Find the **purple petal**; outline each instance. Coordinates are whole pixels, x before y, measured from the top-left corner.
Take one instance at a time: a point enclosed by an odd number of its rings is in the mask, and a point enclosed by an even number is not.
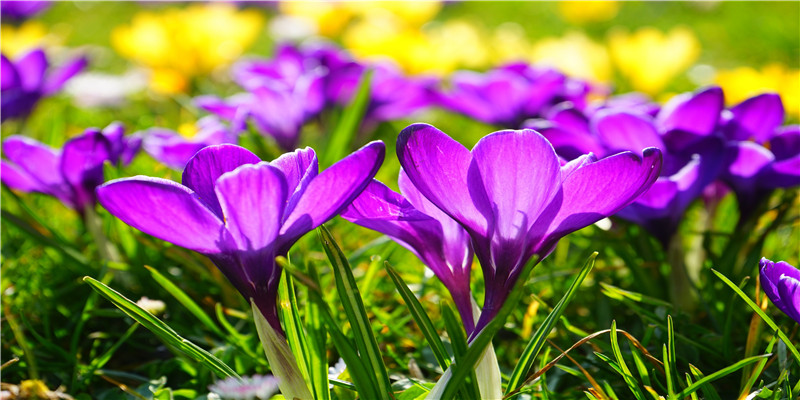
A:
[[[93,205],[95,201],[95,188],[104,182],[103,163],[111,158],[111,145],[99,130],[89,129],[85,133],[66,142],[62,151],[60,170],[65,180],[72,187],[74,198],[73,202],[79,210]]]
[[[47,188],[19,167],[4,160],[0,160],[0,178],[3,184],[7,185],[9,188],[26,192],[42,192],[47,190]]]
[[[648,147],[654,147],[663,150],[665,146],[650,118],[622,111],[600,111],[592,121],[592,130],[608,149],[612,153],[629,150],[639,152]]]
[[[261,160],[251,152],[239,146],[226,144],[205,147],[196,153],[187,163],[182,175],[182,184],[196,193],[220,219],[224,215],[216,195],[215,188],[216,183],[220,176],[235,169],[243,164],[258,164]]]
[[[480,182],[468,182],[467,174],[471,160],[471,153],[462,145],[431,125],[423,124],[412,124],[399,133],[397,144],[397,155],[403,169],[420,193],[453,218],[472,229],[485,235],[487,230],[487,220],[476,207],[476,203],[481,204],[484,209],[490,207]]]
[[[16,69],[12,62],[4,55],[0,55],[0,90],[5,91],[17,87],[21,85],[20,78]]]
[[[589,121],[582,112],[569,103],[564,102],[554,107],[548,112],[547,119],[556,123],[561,128],[568,131],[585,133],[590,131]]]
[[[227,247],[228,240],[223,223],[200,199],[193,191],[186,187],[168,180],[140,176],[138,177],[113,180],[97,188],[98,201],[111,213],[126,223],[146,233],[179,246],[206,254],[218,253]]]
[[[569,160],[577,158],[584,154],[592,153],[600,155],[606,154],[606,151],[595,136],[590,134],[588,130],[584,132],[578,132],[570,130],[565,130],[558,126],[551,127],[533,128],[544,136],[552,145],[559,155]]]
[[[13,163],[33,179],[39,183],[42,192],[50,194],[54,194],[51,190],[64,185],[64,179],[60,172],[60,154],[55,150],[35,140],[21,136],[12,136],[3,141],[2,147],[3,153],[7,159]]]
[[[543,246],[552,246],[560,238],[569,233],[587,226],[603,218],[610,216],[631,203],[651,187],[658,177],[662,159],[660,150],[653,148],[644,149],[642,158],[631,152],[622,153],[594,162],[586,162],[567,176],[562,183],[563,200],[543,239]]]
[[[784,312],[799,324],[800,324],[800,280],[790,277],[787,275],[782,275],[777,284],[779,294],[784,304]]]
[[[769,140],[769,142],[765,144],[772,152],[777,160],[782,160],[794,157],[800,155],[800,125],[791,125],[778,129],[777,134]]]
[[[43,85],[43,92],[46,96],[54,93],[61,89],[66,82],[68,80],[86,68],[88,64],[88,59],[82,56],[72,60],[49,73]]]
[[[664,105],[656,118],[656,122],[662,133],[676,130],[688,132],[698,135],[707,135],[715,130],[724,104],[723,91],[718,87],[712,87],[696,93],[686,93],[676,96]]]
[[[284,154],[269,163],[282,171],[286,180],[289,199],[285,209],[285,214],[288,215],[293,211],[309,184],[318,174],[318,162],[314,149],[307,147],[304,149],[299,149],[293,152]]]
[[[757,175],[776,159],[770,151],[758,144],[753,142],[729,142],[725,151],[727,155],[725,159],[725,164],[727,168],[725,175],[731,179],[738,181],[748,181],[756,178]]]
[[[310,181],[291,212],[285,215],[281,234],[284,246],[289,246],[302,235],[332,218],[353,201],[369,183],[382,163],[385,155],[385,145],[379,141],[373,141],[328,168]]]
[[[239,107],[244,101],[244,97],[239,96],[240,101],[226,101],[215,96],[208,95],[204,96],[198,96],[193,101],[196,106],[217,115],[225,120],[232,121],[236,116],[237,111]],[[248,99],[252,96],[249,94],[244,94]]]
[[[752,97],[731,108],[732,118],[727,128],[726,136],[732,140],[753,140],[759,143],[763,143],[769,140],[774,134],[776,129],[782,124],[784,117],[784,108],[779,95],[767,93]]]
[[[42,88],[45,72],[48,67],[48,63],[47,58],[43,50],[39,49],[35,49],[24,55],[16,61],[16,69],[20,77],[21,83],[24,88],[28,90],[36,90]]]
[[[225,224],[237,245],[239,250],[257,250],[272,246],[278,234],[287,196],[287,189],[286,180],[279,169],[263,162],[258,164],[243,165],[233,171],[225,173],[217,179],[215,189],[224,217]]]
[[[561,178],[559,161],[554,149],[544,137],[532,130],[500,131],[487,135],[478,142],[472,151],[473,159],[469,174],[478,173],[483,184],[491,209],[486,212],[491,212],[495,239],[502,241],[520,242],[520,238],[526,235],[531,226],[558,191]]]

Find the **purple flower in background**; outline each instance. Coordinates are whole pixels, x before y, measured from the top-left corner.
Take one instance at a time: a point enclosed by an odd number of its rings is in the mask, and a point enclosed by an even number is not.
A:
[[[533,130],[499,131],[482,138],[471,151],[430,125],[414,123],[399,134],[397,146],[398,157],[410,180],[421,194],[464,227],[470,235],[475,252],[482,266],[486,284],[486,294],[482,313],[473,332],[478,332],[496,315],[516,281],[523,266],[534,255],[544,257],[552,251],[560,238],[615,213],[632,202],[656,181],[661,165],[661,152],[657,149],[646,149],[642,158],[628,151],[599,161],[591,153],[562,166],[551,144],[541,135]]]
[[[338,214],[367,186],[382,163],[385,150],[382,142],[371,142],[319,174],[316,153],[308,148],[285,154],[272,162],[264,162],[244,148],[228,144],[209,146],[195,154],[183,170],[182,185],[168,180],[141,176],[110,181],[97,189],[98,200],[106,209],[126,223],[150,235],[208,256],[242,295],[256,304],[265,318],[276,331],[283,332],[278,319],[276,299],[281,270],[274,257],[287,255],[290,248],[301,236]]]
[[[736,194],[743,217],[749,216],[759,202],[770,194],[773,189],[790,187],[800,185],[800,126],[796,125],[780,127],[784,120],[784,107],[778,94],[763,94],[748,99],[726,111],[723,115],[722,129],[727,141],[722,179]]]
[[[663,166],[660,176],[650,189],[629,206],[616,215],[643,226],[666,247],[677,228],[687,207],[702,194],[705,188],[719,177],[722,168],[724,141],[721,136],[717,122],[723,107],[723,92],[718,88],[713,87],[693,93],[682,94],[672,99],[653,116],[646,112],[633,112],[628,110],[649,110],[651,107],[637,108],[634,104],[642,105],[641,99],[633,98],[595,110],[590,118],[577,109],[565,105],[552,109],[548,120],[529,121],[526,126],[538,129],[553,145],[559,154],[570,161],[587,152],[592,152],[600,157],[605,157],[624,151],[637,151],[650,147],[660,148],[663,153]]]
[[[590,90],[589,86],[579,81],[570,79],[556,70],[535,68],[525,64],[512,64],[483,73],[464,71],[454,73],[450,81],[451,89],[436,92],[437,104],[446,109],[463,114],[485,123],[506,127],[518,128],[526,119],[543,116],[548,108],[563,101],[570,101],[581,109],[585,102],[585,98]]]
[[[762,257],[759,263],[760,269],[760,278],[762,288],[774,305],[800,325],[800,270],[785,262],[781,261],[776,263],[767,259]]]
[[[0,2],[0,15],[5,23],[7,18],[8,19],[19,21],[29,18],[50,7],[51,1],[26,0],[24,1],[4,1]]]
[[[11,136],[3,142],[2,149],[6,159],[0,162],[2,183],[6,184],[9,188],[26,192],[37,192],[52,195],[82,215],[88,207],[93,207],[96,201],[95,188],[104,182],[103,165],[105,161],[127,164],[138,151],[140,143],[137,137],[124,137],[122,125],[115,122],[101,131],[94,128],[87,129],[84,133],[67,141],[61,149],[54,149],[30,138],[19,136]]]
[[[174,131],[163,128],[153,128],[137,133],[143,137],[142,144],[143,149],[154,158],[172,168],[180,170],[184,168],[186,164],[198,151],[207,146],[226,143],[236,143],[238,138],[238,132],[226,126],[213,116],[207,116],[197,121],[196,126],[197,131],[193,137],[186,137]]]
[[[48,60],[43,50],[36,49],[22,56],[14,62],[10,61],[5,55],[0,55],[0,121],[4,121],[9,118],[23,118],[29,115],[38,101],[45,96],[49,96],[60,90],[67,80],[85,68],[88,60],[84,57],[75,58],[58,68],[49,70]]]
[[[401,169],[399,180],[401,195],[393,191],[378,181],[373,181],[364,191],[342,214],[343,218],[362,226],[385,234],[412,252],[429,267],[449,291],[461,316],[467,332],[471,333],[474,328],[474,320],[472,310],[472,297],[470,289],[470,274],[473,257],[473,252],[468,234],[458,223],[421,195]]]

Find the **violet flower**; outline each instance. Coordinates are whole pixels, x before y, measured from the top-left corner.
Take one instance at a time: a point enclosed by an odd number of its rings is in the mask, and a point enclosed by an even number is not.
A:
[[[61,149],[54,149],[31,138],[20,136],[12,136],[3,141],[2,149],[6,159],[0,161],[2,182],[12,189],[28,192],[38,192],[53,196],[83,216],[96,203],[95,188],[103,182],[103,162],[108,161],[114,164],[120,163],[125,164],[129,163],[138,150],[140,143],[138,137],[124,137],[122,124],[114,123],[102,130],[93,128],[87,129],[84,133],[67,141]]]
[[[661,154],[658,149],[646,148],[642,158],[630,151],[599,160],[590,153],[562,166],[551,144],[540,134],[532,130],[499,131],[482,138],[471,151],[431,125],[413,124],[399,134],[397,146],[398,157],[410,180],[424,197],[462,225],[470,235],[475,252],[482,266],[486,287],[483,310],[473,333],[478,332],[496,315],[516,281],[525,263],[535,255],[543,258],[552,251],[560,238],[615,213],[632,202],[656,181],[661,164]]]
[[[760,278],[762,288],[774,305],[800,325],[800,270],[785,262],[781,261],[776,263],[767,259],[762,257],[759,263],[760,269]]]
[[[472,309],[472,297],[470,289],[470,274],[473,257],[473,252],[468,234],[458,223],[421,195],[402,169],[398,180],[402,195],[393,191],[380,182],[374,180],[352,204],[342,212],[342,217],[361,226],[383,233],[412,252],[429,267],[449,291],[460,314],[468,335],[474,330],[474,321]]]
[[[174,169],[182,170],[186,164],[198,151],[207,146],[226,143],[237,143],[238,133],[234,128],[227,127],[217,118],[213,116],[207,116],[196,122],[197,133],[192,137],[186,137],[174,131],[163,128],[152,128],[136,133],[143,137],[143,149],[155,159]]]
[[[319,174],[317,159],[314,149],[308,148],[285,154],[272,162],[264,162],[244,148],[227,144],[206,147],[192,157],[183,172],[182,185],[168,180],[141,176],[110,181],[97,189],[98,200],[108,211],[126,223],[150,235],[208,256],[242,295],[253,302],[276,332],[283,332],[279,323],[276,299],[281,270],[275,262],[276,256],[286,256],[290,248],[301,236],[335,216],[355,198],[370,182],[385,157],[383,142],[371,142]]]
[[[23,118],[28,116],[41,98],[51,95],[60,90],[66,81],[86,67],[87,61],[86,57],[79,57],[71,60],[57,69],[49,69],[49,62],[43,50],[34,49],[13,62],[4,55],[0,55],[0,122],[10,118]]]
[[[776,94],[763,94],[748,99],[726,111],[723,120],[723,131],[727,140],[725,161],[722,179],[736,193],[741,214],[745,218],[752,213],[758,203],[769,195],[773,189],[791,187],[800,185],[800,125],[780,127],[784,120],[784,108],[780,97]]]
[[[52,1],[28,0],[23,1],[4,1],[0,2],[0,17],[1,15],[5,24],[7,18],[16,21],[22,21],[35,15],[50,7]]]

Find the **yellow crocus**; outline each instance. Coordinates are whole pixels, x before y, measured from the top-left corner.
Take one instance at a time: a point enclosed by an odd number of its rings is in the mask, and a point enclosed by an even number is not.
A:
[[[565,21],[575,24],[583,24],[593,22],[600,22],[610,20],[616,16],[619,8],[618,1],[562,1],[558,3],[558,9]]]
[[[535,43],[529,61],[539,64],[547,65],[558,69],[571,76],[601,82],[608,82],[611,78],[611,65],[609,55],[604,46],[593,41],[582,32],[570,32],[561,38],[547,38]]]
[[[3,54],[12,59],[37,47],[58,44],[54,36],[49,35],[45,25],[38,21],[30,20],[17,27],[6,24],[0,25],[0,37],[2,37],[2,41],[0,41],[0,50]]]
[[[218,3],[214,4],[195,4],[182,9],[169,9],[159,13],[146,11],[135,15],[130,25],[120,26],[113,30],[111,38],[112,45],[123,56],[152,70],[151,86],[154,90],[164,93],[173,93],[185,91],[193,78],[205,75],[220,67],[227,66],[239,57],[247,47],[251,45],[260,32],[264,22],[261,14],[254,10],[239,11],[233,5]]]
[[[666,34],[652,27],[645,27],[631,34],[623,30],[614,30],[609,35],[608,45],[613,60],[618,70],[623,77],[628,80],[633,89],[650,94],[659,93],[675,76],[684,71],[696,60],[700,52],[700,44],[692,31],[684,27],[676,27]]]
[[[800,69],[790,69],[782,64],[775,63],[764,66],[760,71],[750,67],[741,67],[730,70],[723,70],[718,72],[714,82],[723,88],[726,100],[730,106],[757,94],[767,92],[774,92],[780,94],[786,112],[796,118],[800,116]]]

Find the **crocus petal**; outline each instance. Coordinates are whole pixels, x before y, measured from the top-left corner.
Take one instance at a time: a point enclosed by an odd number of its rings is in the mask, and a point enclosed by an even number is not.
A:
[[[763,180],[759,180],[759,185],[764,188],[772,189],[777,188],[787,188],[800,185],[800,154],[794,155],[794,157],[773,162],[768,168],[763,176]]]
[[[371,181],[383,161],[385,153],[385,145],[379,141],[373,141],[333,165],[311,180],[293,210],[285,216],[281,233],[284,246],[290,246],[302,235],[332,218],[355,199]]]
[[[514,241],[525,235],[538,216],[556,194],[561,180],[560,164],[553,148],[545,138],[533,130],[521,130],[519,131],[499,131],[486,136],[477,143],[472,152],[473,160],[469,174],[478,173],[492,208],[483,212],[491,212],[494,223],[494,235],[499,235],[499,239]]]
[[[626,150],[639,151],[649,147],[654,147],[660,149],[666,148],[650,118],[622,111],[600,111],[592,121],[592,129],[609,150],[613,153]]]
[[[285,214],[288,215],[293,211],[306,189],[308,185],[318,174],[318,161],[315,152],[312,148],[308,147],[304,149],[299,149],[293,152],[284,154],[269,163],[282,171],[286,180],[289,199],[285,209]]]
[[[243,164],[256,164],[261,161],[257,156],[242,147],[226,144],[205,147],[196,153],[187,163],[182,175],[182,183],[197,194],[220,219],[224,215],[215,192],[215,185],[218,178],[225,173],[232,171]]]
[[[217,179],[215,189],[224,217],[225,224],[240,250],[253,251],[271,246],[278,234],[287,194],[286,180],[280,170],[263,162],[258,164],[243,165],[230,172],[225,173]]]
[[[782,124],[784,117],[784,108],[779,95],[768,93],[752,97],[731,108],[732,118],[726,134],[729,139],[734,140],[753,140],[758,143],[762,143],[770,139],[778,127]]]
[[[26,192],[31,192],[36,191],[41,192],[47,190],[42,185],[42,184],[32,177],[19,167],[4,160],[0,161],[0,178],[3,184],[7,185],[9,188]]]
[[[734,180],[750,180],[754,178],[775,159],[773,154],[768,150],[756,143],[752,142],[731,142],[727,144],[725,162],[728,167],[725,175]]]
[[[651,187],[658,177],[662,162],[661,152],[655,148],[646,148],[641,158],[632,152],[625,152],[594,162],[585,164],[567,176],[562,184],[563,199],[560,203],[559,209],[542,241],[543,246],[552,246],[561,237],[611,215],[630,204]]]
[[[35,49],[24,55],[16,62],[16,68],[20,78],[22,86],[28,90],[35,90],[40,89],[43,83],[44,75],[48,66],[48,62],[44,51],[40,49]]]
[[[798,323],[800,324],[800,280],[794,278],[787,275],[782,275],[779,279],[777,283],[778,292],[783,302],[784,307],[783,311]]]
[[[777,133],[765,144],[772,152],[777,160],[782,160],[791,158],[800,155],[800,125],[792,125],[778,129]]]
[[[63,177],[54,171],[59,171],[60,155],[57,151],[33,139],[21,136],[12,136],[3,141],[2,147],[3,153],[8,160],[15,164],[28,175],[40,183],[42,188],[57,186],[63,184]]]
[[[62,151],[60,170],[65,180],[72,187],[74,198],[74,205],[80,209],[93,205],[95,197],[94,192],[95,188],[104,182],[103,163],[111,158],[111,145],[98,129],[89,129],[85,133],[66,142]]]
[[[20,78],[15,66],[13,64],[5,55],[0,55],[0,90],[4,91],[20,86]]]
[[[138,176],[138,177],[113,180],[97,188],[98,201],[111,213],[126,223],[146,233],[179,246],[206,254],[218,253],[227,247],[228,239],[222,220],[213,213],[200,199],[198,195],[185,186],[163,179]]]
[[[452,217],[475,231],[486,234],[487,220],[476,207],[476,203],[481,204],[486,208],[490,208],[483,188],[478,181],[468,181],[467,174],[471,160],[471,153],[462,145],[431,125],[425,124],[412,124],[399,133],[397,144],[397,156],[404,170],[417,189],[429,200]]]
[[[699,135],[705,135],[714,131],[724,104],[724,98],[722,90],[718,87],[712,87],[696,93],[687,93],[676,96],[665,104],[657,116],[656,121],[662,132],[666,132],[674,130],[689,132]]]
[[[78,57],[61,66],[50,73],[43,84],[43,92],[46,96],[54,93],[61,89],[66,82],[68,80],[86,68],[88,64],[88,59],[85,57]]]

